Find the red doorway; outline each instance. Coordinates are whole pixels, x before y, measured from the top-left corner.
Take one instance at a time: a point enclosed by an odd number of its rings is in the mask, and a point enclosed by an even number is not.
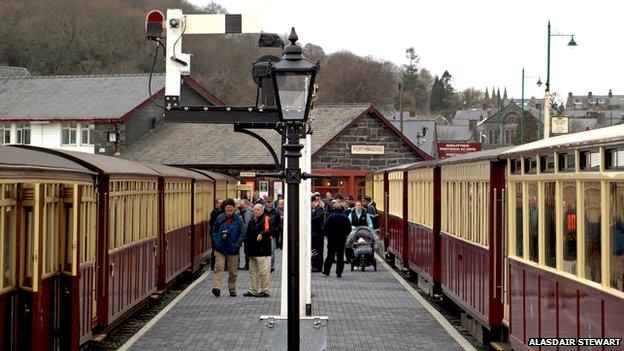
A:
[[[335,170],[313,169],[313,174],[326,174],[328,177],[313,179],[312,192],[318,192],[323,195],[329,190],[332,194],[339,193],[345,196],[351,196],[355,199],[359,199],[364,195],[365,189],[365,176],[371,171],[353,170]]]

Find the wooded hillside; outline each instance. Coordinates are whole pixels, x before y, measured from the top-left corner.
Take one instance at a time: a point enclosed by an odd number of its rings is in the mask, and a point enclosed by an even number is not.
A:
[[[200,9],[181,0],[60,0],[48,1],[26,0],[2,0],[0,4],[0,65],[25,67],[34,75],[104,74],[149,72],[156,44],[145,39],[144,26],[145,14],[152,9],[182,8],[186,13],[226,13],[226,9],[214,3]],[[484,94],[471,88],[468,96],[462,92],[455,92],[451,85],[451,75],[446,71],[439,78],[418,65],[418,57],[413,48],[406,50],[406,66],[370,57],[361,57],[347,51],[338,52],[327,55],[320,46],[309,44],[304,47],[304,54],[312,61],[321,61],[321,70],[317,80],[320,87],[319,102],[371,102],[375,104],[393,104],[398,108],[398,84],[403,81],[405,110],[420,113],[432,112],[451,115],[457,107],[480,106]],[[256,95],[256,87],[251,78],[251,64],[268,51],[257,47],[258,35],[185,36],[184,51],[192,53],[192,76],[229,104],[254,104]],[[162,51],[159,56],[156,72],[164,72]],[[280,50],[273,49],[271,54],[279,56]]]

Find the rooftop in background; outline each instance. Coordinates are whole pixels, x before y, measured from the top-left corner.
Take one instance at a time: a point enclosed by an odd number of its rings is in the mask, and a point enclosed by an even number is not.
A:
[[[11,120],[113,120],[121,118],[149,98],[148,87],[149,74],[121,74],[119,75],[50,76],[42,76],[11,78],[0,78],[1,83],[4,89],[0,90],[0,119]],[[164,88],[165,74],[155,74],[152,79],[152,95]]]
[[[457,110],[454,116],[454,120],[476,120],[480,121],[486,117],[486,110],[482,109],[472,108],[468,109]]]
[[[403,133],[412,143],[431,156],[435,158],[437,153],[436,132],[436,120],[415,119],[411,118],[408,120],[403,120]],[[394,127],[400,130],[400,120],[388,120]],[[423,134],[423,128],[427,128],[424,137]]]
[[[0,78],[4,78],[25,77],[30,77],[30,73],[29,72],[26,68],[20,67],[4,66],[0,66]]]
[[[0,77],[0,84],[4,87],[0,91],[0,119],[5,120],[77,121],[81,120],[96,121],[111,121],[123,118],[135,109],[150,99],[150,94],[148,88],[149,74],[116,74],[114,75],[87,75],[12,77]],[[203,96],[214,105],[222,105],[222,102],[190,77],[184,77],[184,82]],[[165,74],[153,74],[151,85],[151,95],[155,96],[161,93],[165,84]]]

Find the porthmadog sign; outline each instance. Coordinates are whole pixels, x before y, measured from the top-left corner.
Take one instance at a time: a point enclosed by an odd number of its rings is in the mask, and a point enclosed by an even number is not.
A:
[[[383,155],[385,151],[385,149],[383,145],[352,145],[351,148],[351,154],[375,155]]]

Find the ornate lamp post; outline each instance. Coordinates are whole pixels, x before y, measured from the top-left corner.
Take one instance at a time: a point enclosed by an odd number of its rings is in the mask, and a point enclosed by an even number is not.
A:
[[[524,117],[524,86],[525,78],[538,78],[537,85],[539,88],[542,85],[541,78],[532,76],[525,76],[524,71],[524,67],[522,70],[522,80],[521,101],[521,121],[520,140],[520,144],[524,144],[524,133],[525,129],[524,122],[525,124]]]
[[[550,71],[550,38],[554,36],[562,36],[571,38],[567,45],[570,47],[576,47],[577,43],[575,42],[573,34],[563,34],[557,33],[551,34],[551,25],[549,20],[548,24],[547,39],[547,77],[545,85],[544,110],[544,139],[549,138],[550,136]]]
[[[299,242],[300,202],[299,185],[302,180],[311,176],[302,173],[299,163],[303,146],[299,140],[306,135],[308,128],[308,117],[311,103],[315,77],[318,66],[309,62],[302,54],[302,48],[296,44],[298,38],[293,27],[288,39],[291,43],[284,48],[283,55],[280,61],[275,64],[271,68],[279,119],[286,137],[286,142],[283,146],[285,159],[284,178],[287,184],[287,214],[288,218],[287,233],[288,250],[287,267],[288,324],[287,329],[287,340],[288,350],[299,350],[299,308],[300,304],[299,297]]]

